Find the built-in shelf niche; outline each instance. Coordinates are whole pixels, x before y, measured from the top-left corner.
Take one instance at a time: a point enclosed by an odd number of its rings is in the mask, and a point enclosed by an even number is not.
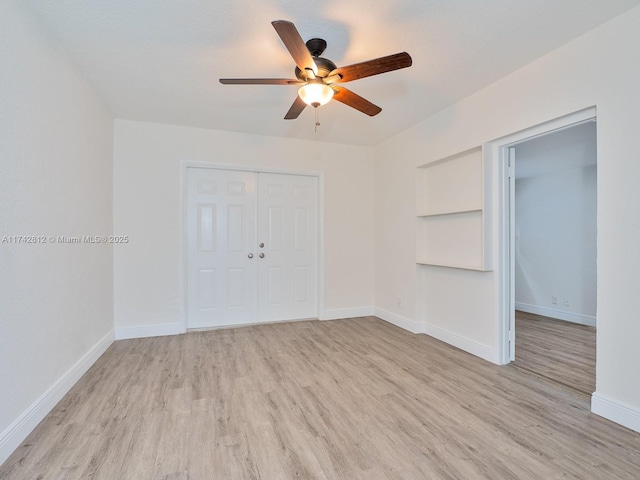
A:
[[[485,186],[489,177],[481,146],[458,154],[421,165],[417,168],[416,177],[417,253],[417,264],[486,271],[491,269],[489,237],[491,233],[489,222],[490,218],[488,207],[490,203],[486,196],[490,190]]]

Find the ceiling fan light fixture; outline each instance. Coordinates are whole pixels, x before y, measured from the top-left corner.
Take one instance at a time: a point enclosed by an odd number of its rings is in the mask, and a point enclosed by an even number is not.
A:
[[[323,83],[309,83],[302,86],[298,91],[299,97],[308,105],[315,107],[324,105],[330,101],[334,95],[334,91],[330,86]]]

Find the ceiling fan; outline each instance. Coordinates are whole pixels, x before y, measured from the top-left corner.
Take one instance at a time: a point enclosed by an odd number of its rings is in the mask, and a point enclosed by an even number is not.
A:
[[[405,52],[395,54],[339,68],[332,61],[321,56],[328,44],[324,39],[313,38],[305,43],[293,23],[285,20],[275,20],[272,24],[297,65],[295,72],[296,79],[272,78],[221,78],[220,83],[227,85],[299,85],[298,95],[284,118],[289,119],[296,119],[307,105],[317,107],[326,103],[333,99],[371,116],[377,115],[383,109],[338,84],[355,80],[412,66],[411,56]]]

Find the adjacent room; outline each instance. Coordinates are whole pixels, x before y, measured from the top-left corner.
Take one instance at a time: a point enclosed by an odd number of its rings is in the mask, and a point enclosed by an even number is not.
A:
[[[158,1],[2,0],[0,10],[0,479],[66,478],[243,479],[383,479],[640,478],[640,352],[639,348],[640,138],[637,134],[640,98],[640,0],[381,1]]]
[[[519,367],[589,394],[595,391],[597,285],[596,278],[597,185],[596,124],[593,120],[523,142],[514,147],[513,157],[515,172],[514,258],[515,316],[515,365]]]

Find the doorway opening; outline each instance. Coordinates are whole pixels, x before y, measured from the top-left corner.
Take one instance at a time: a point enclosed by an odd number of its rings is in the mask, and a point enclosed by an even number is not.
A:
[[[596,295],[596,197],[597,184],[596,123],[589,121],[519,143],[509,148],[511,165],[514,169],[515,197],[511,203],[515,210],[513,226],[514,236],[515,328],[515,366],[590,395],[595,389]]]
[[[496,247],[497,271],[499,278],[497,328],[500,363],[509,363],[588,394],[595,390],[596,260],[596,113],[595,108],[590,108],[495,141],[485,146],[497,165],[499,187],[497,191],[498,218]]]

